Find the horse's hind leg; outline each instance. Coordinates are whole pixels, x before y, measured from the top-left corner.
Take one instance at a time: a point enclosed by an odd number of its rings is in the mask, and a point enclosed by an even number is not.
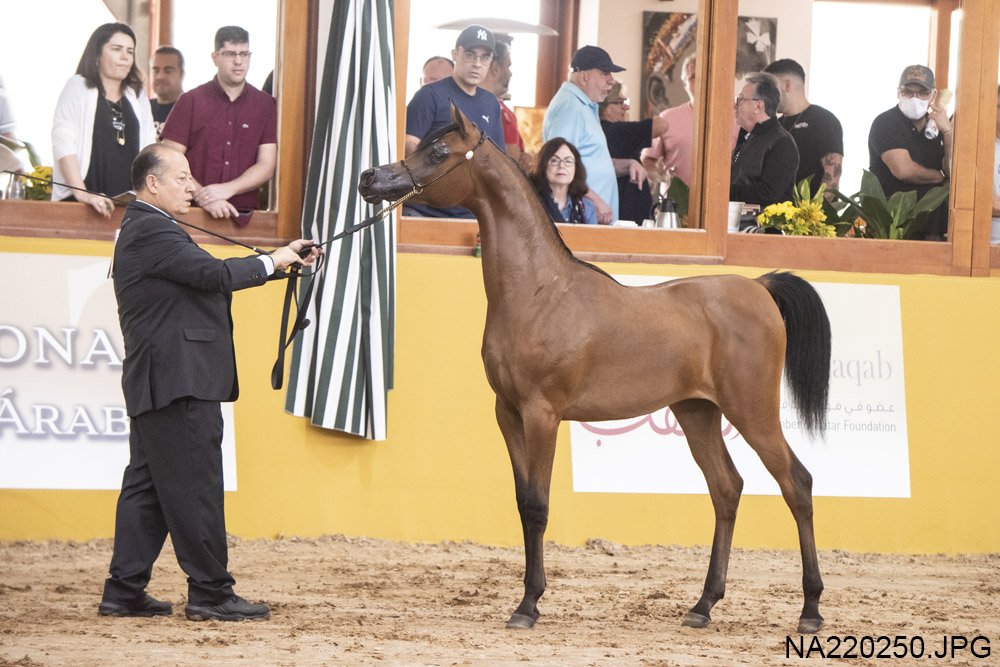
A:
[[[544,567],[544,533],[547,526],[551,477],[559,419],[549,411],[541,409],[520,414],[504,405],[498,397],[496,405],[497,420],[506,442],[513,469],[517,504],[523,531],[525,554],[524,597],[506,624],[508,628],[532,628],[540,615],[537,604],[546,587]]]
[[[732,461],[722,439],[721,426],[721,413],[717,405],[707,400],[689,399],[670,406],[684,432],[693,456],[705,477],[715,511],[716,521],[709,567],[702,595],[699,601],[685,616],[683,625],[693,627],[705,627],[710,621],[710,611],[717,601],[724,597],[726,581],[736,515],[743,486],[743,481]]]
[[[797,631],[803,634],[814,634],[823,626],[823,619],[819,612],[819,600],[823,590],[823,584],[819,569],[813,523],[812,488],[812,476],[787,444],[777,419],[772,419],[774,426],[765,430],[756,430],[752,426],[744,430],[739,424],[735,424],[747,442],[756,452],[767,469],[777,482],[784,498],[793,515],[798,531],[803,569],[803,581],[804,603]]]

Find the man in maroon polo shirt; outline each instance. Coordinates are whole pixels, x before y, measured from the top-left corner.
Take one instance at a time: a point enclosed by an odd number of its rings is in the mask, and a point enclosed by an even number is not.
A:
[[[251,212],[258,204],[258,188],[273,176],[276,163],[276,108],[274,99],[246,82],[250,58],[248,31],[236,26],[226,26],[217,30],[212,58],[218,73],[213,80],[183,94],[176,102],[162,132],[163,142],[185,153],[196,182],[195,203],[216,219],[231,217],[240,225],[248,224]]]

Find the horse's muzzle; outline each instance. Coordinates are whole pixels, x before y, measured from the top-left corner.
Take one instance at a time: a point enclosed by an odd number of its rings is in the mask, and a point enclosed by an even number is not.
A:
[[[369,168],[361,174],[358,187],[359,195],[360,193],[367,203],[377,203],[385,199],[385,196],[379,192],[376,186],[377,176],[377,172],[376,168]]]

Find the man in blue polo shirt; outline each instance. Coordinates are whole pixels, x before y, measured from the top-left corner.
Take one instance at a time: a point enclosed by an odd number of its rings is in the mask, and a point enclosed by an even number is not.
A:
[[[451,76],[428,84],[419,89],[407,106],[405,154],[410,155],[423,139],[437,130],[451,124],[451,102],[487,135],[502,152],[505,146],[500,105],[495,95],[479,86],[489,69],[495,52],[495,39],[493,33],[481,25],[470,25],[460,33],[453,51],[454,69]],[[473,218],[472,213],[463,207],[438,208],[417,204],[404,205],[404,214],[428,217],[450,217]]]
[[[613,74],[625,69],[613,63],[608,53],[599,47],[583,46],[575,53],[571,61],[571,74],[553,98],[545,114],[543,125],[543,139],[547,141],[555,137],[562,137],[577,147],[586,170],[589,191],[586,196],[594,203],[599,223],[608,224],[618,219],[618,196],[616,172],[599,119],[598,104],[603,101],[614,84]]]

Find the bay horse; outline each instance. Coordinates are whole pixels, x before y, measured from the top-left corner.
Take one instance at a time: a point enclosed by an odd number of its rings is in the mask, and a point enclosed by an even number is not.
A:
[[[800,418],[809,431],[821,433],[825,427],[831,351],[830,323],[819,295],[805,280],[786,272],[774,272],[752,279],[731,275],[692,277],[644,287],[624,287],[599,268],[573,257],[521,169],[453,106],[452,123],[423,140],[405,160],[364,171],[358,190],[369,203],[406,197],[435,207],[463,205],[475,214],[480,227],[483,277],[488,302],[482,356],[488,381],[496,394],[495,414],[511,460],[525,549],[524,596],[506,626],[532,628],[540,615],[537,604],[546,587],[543,552],[557,430],[561,420],[596,421],[637,417],[670,406],[705,477],[715,512],[715,530],[703,595],[683,619],[683,626],[705,627],[713,605],[724,596],[734,525],[743,482],[727,451],[721,432],[722,415],[738,430],[776,480],[797,525],[802,559],[804,602],[798,626],[799,633],[816,633],[823,624],[818,602],[823,588],[814,539],[811,476],[786,443],[778,415],[783,366]]]

